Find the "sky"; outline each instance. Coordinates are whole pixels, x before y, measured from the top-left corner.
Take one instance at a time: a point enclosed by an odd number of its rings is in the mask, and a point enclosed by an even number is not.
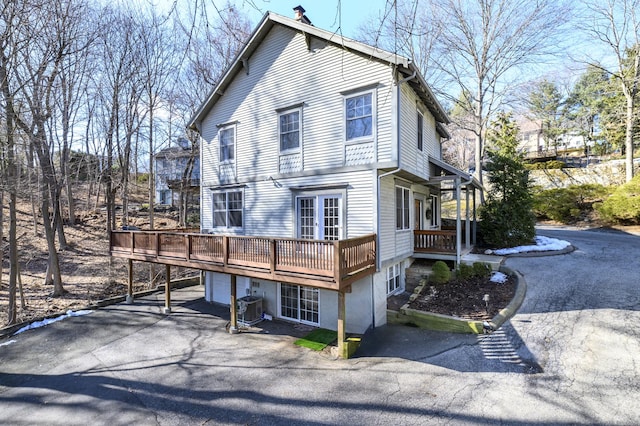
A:
[[[244,8],[256,24],[265,12],[270,11],[288,17],[294,17],[293,8],[301,4],[306,11],[306,15],[311,21],[314,26],[330,31],[337,31],[341,29],[344,36],[351,38],[355,38],[358,26],[371,17],[375,17],[384,13],[385,7],[389,0],[325,0],[321,1],[315,0],[237,0],[236,5],[244,4]],[[216,4],[223,2],[216,0]]]

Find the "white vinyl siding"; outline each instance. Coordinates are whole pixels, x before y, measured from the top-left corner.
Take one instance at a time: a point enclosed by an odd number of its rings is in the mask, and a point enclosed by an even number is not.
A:
[[[422,105],[420,101],[409,85],[405,84],[401,86],[401,126],[400,130],[401,140],[401,167],[414,174],[424,179],[429,179],[429,174],[428,155],[440,159],[440,143],[435,128],[435,119],[431,113],[423,106],[418,108],[418,112],[416,114],[416,105]],[[417,137],[418,117],[422,116],[422,150],[418,149]]]
[[[237,122],[236,142],[236,164],[235,181],[241,182],[258,177],[266,178],[280,172],[324,170],[345,166],[344,146],[344,93],[364,87],[376,87],[371,102],[375,105],[376,115],[374,134],[385,145],[375,144],[373,156],[366,156],[368,162],[389,161],[391,148],[391,108],[394,86],[388,65],[346,52],[342,48],[312,38],[310,51],[303,35],[276,24],[248,60],[248,74],[245,69],[241,69],[202,122],[203,150],[202,184],[213,186],[219,184],[217,160],[219,153],[212,153],[211,148],[217,138],[217,126],[221,123]],[[278,115],[273,112],[289,105],[303,105],[301,139],[302,158],[287,158],[282,161],[300,161],[301,164],[281,164]]]
[[[289,178],[281,178],[274,181],[270,180],[253,182],[244,188],[244,202],[243,235],[254,235],[277,236],[291,238],[297,237],[296,220],[296,197],[319,195],[341,194],[342,231],[341,238],[351,238],[374,233],[375,219],[373,203],[375,199],[373,171],[364,170],[339,174]],[[317,189],[314,187],[325,185],[329,186],[348,181],[348,186],[343,189]],[[211,222],[211,212],[205,210],[207,202],[203,197],[203,215],[207,215],[203,222],[203,226],[208,227]],[[302,188],[313,185],[314,191],[295,191],[290,188]]]

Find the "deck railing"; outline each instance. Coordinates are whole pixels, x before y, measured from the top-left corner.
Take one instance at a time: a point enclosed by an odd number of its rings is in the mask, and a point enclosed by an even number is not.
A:
[[[376,239],[374,234],[356,238],[336,241],[217,235],[156,231],[113,231],[111,235],[111,255],[158,263],[172,264],[225,272],[243,267],[245,276],[279,278],[295,276],[334,282],[339,288],[342,284],[347,285],[359,277],[375,273],[376,261]]]
[[[456,253],[456,230],[414,230],[414,252],[421,253]]]

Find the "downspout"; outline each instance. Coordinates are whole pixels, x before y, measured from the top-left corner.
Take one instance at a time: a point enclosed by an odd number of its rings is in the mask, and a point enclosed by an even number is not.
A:
[[[377,204],[376,221],[376,254],[377,262],[376,269],[379,273],[381,269],[380,242],[380,218],[381,192],[380,187],[382,178],[396,173],[401,170],[401,148],[400,144],[401,138],[401,128],[400,124],[401,114],[401,85],[414,78],[417,76],[417,70],[414,70],[413,74],[397,82],[396,87],[397,92],[396,97],[396,139],[397,161],[397,167],[396,169],[377,176],[376,200]],[[371,285],[372,291],[371,295],[372,301],[372,327],[375,328],[375,311],[374,280],[372,275],[371,280]]]

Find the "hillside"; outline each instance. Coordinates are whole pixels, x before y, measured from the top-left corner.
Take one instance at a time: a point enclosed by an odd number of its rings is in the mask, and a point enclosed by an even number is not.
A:
[[[63,285],[67,293],[62,297],[51,297],[52,286],[44,286],[48,255],[41,221],[34,227],[31,202],[27,199],[22,199],[18,206],[18,241],[20,257],[20,273],[24,297],[24,308],[21,308],[21,300],[18,294],[18,323],[82,308],[96,301],[113,296],[126,294],[127,272],[126,261],[121,259],[111,259],[109,255],[109,245],[106,233],[106,213],[104,208],[89,210],[80,203],[76,203],[78,222],[77,226],[65,226],[65,234],[70,248],[59,252]],[[3,259],[3,273],[0,288],[0,327],[6,325],[8,316],[8,213],[8,209],[5,205],[4,215],[5,221],[2,245]],[[135,291],[153,288],[156,284],[150,285],[150,266],[140,263],[135,263]],[[155,220],[156,228],[174,228],[178,225],[173,214],[156,213]],[[144,228],[148,228],[148,215],[137,212],[129,223]],[[154,274],[164,273],[164,268],[156,267]],[[157,275],[157,282],[163,283],[165,277]],[[185,273],[175,270],[176,277]]]

